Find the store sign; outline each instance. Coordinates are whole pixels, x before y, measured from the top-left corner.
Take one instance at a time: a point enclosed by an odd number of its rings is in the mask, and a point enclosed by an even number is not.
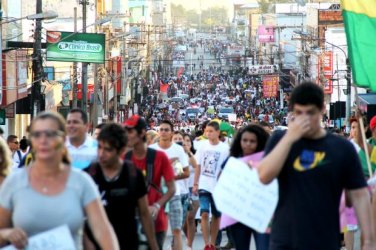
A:
[[[248,65],[249,71],[248,69],[248,74],[253,75],[255,75],[272,74],[276,72],[277,66],[275,65]]]
[[[332,78],[333,64],[333,55],[332,51],[326,51],[319,57],[318,66],[318,83],[322,85],[323,85],[324,93],[327,94],[332,94],[333,90],[333,83],[331,79]]]
[[[262,77],[263,87],[263,97],[266,98],[272,98],[270,97],[276,98],[278,95],[279,77],[278,75],[268,75]]]
[[[79,33],[66,32],[54,31],[47,31],[47,60],[50,61],[80,62],[95,63],[104,63],[105,55],[105,34]]]
[[[274,31],[274,30],[273,26],[259,26],[258,29],[258,38],[260,43],[268,43],[275,42]]]
[[[339,24],[343,23],[343,19],[342,12],[341,10],[319,10],[318,13],[318,24],[321,25],[335,24]]]

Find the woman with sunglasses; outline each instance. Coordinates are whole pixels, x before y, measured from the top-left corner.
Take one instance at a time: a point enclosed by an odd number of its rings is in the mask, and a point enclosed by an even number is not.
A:
[[[10,243],[19,249],[24,249],[28,243],[28,237],[67,224],[75,243],[76,249],[82,249],[82,241],[80,232],[86,216],[88,220],[95,237],[102,249],[119,249],[117,239],[105,213],[99,197],[98,190],[90,177],[85,173],[71,167],[64,143],[66,134],[64,118],[59,114],[51,112],[45,112],[40,114],[32,121],[30,134],[32,146],[35,158],[30,168],[23,168],[6,178],[0,190],[0,245]]]

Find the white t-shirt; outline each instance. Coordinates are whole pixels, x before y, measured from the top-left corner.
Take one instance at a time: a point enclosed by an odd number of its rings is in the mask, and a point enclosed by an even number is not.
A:
[[[184,168],[188,168],[189,164],[188,159],[188,157],[183,148],[183,147],[175,143],[171,143],[173,144],[167,149],[164,149],[159,146],[158,143],[156,143],[149,146],[151,148],[162,151],[167,155],[170,160],[174,170],[175,176],[182,173]],[[189,187],[188,183],[189,179],[188,178],[184,179],[175,181],[176,185],[176,190],[175,195],[185,194],[189,193]]]
[[[215,145],[210,144],[209,140],[205,140],[201,145],[196,154],[196,159],[199,166],[200,164],[201,170],[199,180],[199,189],[207,191],[212,193],[217,182],[217,179],[221,169],[222,164],[226,160],[229,155],[229,147],[226,143],[220,142],[219,144]]]

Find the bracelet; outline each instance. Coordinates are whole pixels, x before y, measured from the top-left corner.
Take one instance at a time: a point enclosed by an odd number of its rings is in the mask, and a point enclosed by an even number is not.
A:
[[[189,153],[188,156],[191,157],[194,155],[191,153]]]
[[[161,207],[159,203],[154,203],[153,206],[157,208],[159,211]]]
[[[196,184],[192,185],[194,186],[198,186],[197,182]]]

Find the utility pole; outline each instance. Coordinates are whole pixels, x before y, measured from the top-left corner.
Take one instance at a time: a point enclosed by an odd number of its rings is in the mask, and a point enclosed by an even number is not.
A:
[[[126,36],[124,36],[123,40],[123,44],[122,63],[123,68],[122,73],[122,79],[121,90],[121,94],[126,101],[127,99],[127,87],[128,76],[127,72],[128,68],[128,61],[126,64],[126,53],[127,45]],[[124,113],[127,114],[128,114],[127,110],[128,108],[129,110],[127,100],[124,105]],[[127,29],[126,28],[127,23],[125,21],[123,24],[124,35],[125,34]],[[122,122],[129,117],[123,117],[123,120],[120,122]]]
[[[41,50],[41,41],[42,19],[36,19],[35,23],[34,40],[32,60],[33,80],[31,98],[31,119],[33,119],[40,110],[41,106],[41,96],[41,82],[43,75],[43,70]],[[37,0],[36,5],[36,14],[42,13],[42,0]],[[1,67],[2,69],[2,64]]]
[[[78,91],[77,82],[78,77],[77,74],[77,62],[74,62],[73,65],[73,86],[72,90],[73,98],[73,108],[77,108],[78,107],[77,102],[77,89]],[[74,7],[74,33],[78,32],[77,31],[77,7]]]
[[[83,62],[82,65],[82,84],[81,82],[82,90],[82,98],[81,107],[84,112],[87,112],[87,83],[88,79],[87,73],[88,63]],[[86,22],[87,6],[89,3],[89,1],[87,0],[80,0],[79,4],[82,4],[82,20],[83,18],[82,25],[83,23],[82,33],[86,33]]]

